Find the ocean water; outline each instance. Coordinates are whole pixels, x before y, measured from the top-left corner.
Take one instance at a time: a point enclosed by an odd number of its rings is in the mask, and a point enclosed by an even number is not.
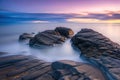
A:
[[[25,33],[23,32],[31,33],[33,32],[37,34],[39,32],[46,30],[50,30],[55,29],[55,28],[60,26],[72,28],[75,33],[75,34],[83,28],[88,28],[92,29],[101,33],[112,40],[113,41],[119,44],[120,44],[120,24],[111,24],[113,23],[106,24],[108,23],[104,24],[96,23],[98,24],[88,23],[13,23],[15,24],[11,23],[13,24],[0,24],[0,52],[9,52],[8,56],[9,55],[31,55],[39,59],[42,59],[46,61],[66,60],[81,61],[82,61],[79,55],[80,53],[80,51],[75,51],[71,45],[70,40],[68,40],[64,43],[61,45],[55,47],[43,49],[38,49],[30,48],[27,42],[20,43],[18,40],[20,34]]]

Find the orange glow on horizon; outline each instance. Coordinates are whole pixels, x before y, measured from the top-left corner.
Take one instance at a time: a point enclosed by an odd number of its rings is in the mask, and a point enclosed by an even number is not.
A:
[[[68,22],[72,22],[83,23],[120,23],[120,19],[112,20],[102,20],[94,19],[90,19],[78,18],[70,18],[72,19],[67,19]]]

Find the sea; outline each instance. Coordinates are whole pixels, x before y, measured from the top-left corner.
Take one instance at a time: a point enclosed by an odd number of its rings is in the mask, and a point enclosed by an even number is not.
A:
[[[23,33],[33,33],[38,34],[36,33],[41,32],[45,30],[52,30],[56,28],[57,27],[66,27],[71,28],[74,32],[75,34],[81,30],[81,29],[86,28],[92,29],[100,33],[101,33],[113,41],[119,44],[120,44],[120,24],[106,23],[56,23],[58,22],[51,23],[28,22],[24,23],[3,23],[5,24],[0,23],[0,52],[5,52],[10,53],[3,56],[16,55],[30,55],[38,59],[39,59],[51,62],[59,60],[67,60],[80,61],[81,63],[82,59],[80,57],[80,51],[77,50],[72,47],[70,39],[66,40],[63,44],[48,48],[40,49],[37,48],[37,49],[29,47],[29,42],[19,42],[19,36]]]

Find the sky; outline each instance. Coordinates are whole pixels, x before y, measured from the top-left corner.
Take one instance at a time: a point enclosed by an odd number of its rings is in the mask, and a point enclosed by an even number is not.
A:
[[[51,15],[56,17],[56,13],[58,15],[57,19],[61,17],[59,16],[63,16],[61,18],[63,17],[65,21],[72,22],[108,22],[112,23],[112,22],[116,23],[120,23],[120,0],[0,0],[0,10],[10,11],[10,12],[27,13],[35,13],[39,14],[43,13],[46,14],[46,13]],[[73,15],[71,16],[69,18],[69,15]],[[48,16],[49,18],[49,15]]]

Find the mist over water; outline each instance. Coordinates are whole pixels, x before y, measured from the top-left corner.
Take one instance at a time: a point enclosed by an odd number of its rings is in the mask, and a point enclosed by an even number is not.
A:
[[[50,30],[54,29],[59,26],[62,26],[71,28],[76,33],[82,29],[83,28],[90,28],[101,33],[109,38],[113,41],[119,44],[120,44],[120,24],[97,24],[89,23],[91,24],[77,23],[23,23],[19,24],[12,24],[6,25],[8,24],[0,25],[0,52],[6,52],[11,53],[7,55],[14,55],[18,54],[27,55],[32,55],[39,59],[44,59],[42,60],[48,61],[65,60],[82,61],[79,56],[80,52],[75,51],[71,45],[70,40],[70,39],[68,40],[64,43],[60,45],[53,47],[43,49],[39,49],[31,48],[29,47],[28,42],[21,43],[18,41],[19,35],[25,32],[30,33],[34,32],[34,33],[38,34],[36,33],[46,30]]]

